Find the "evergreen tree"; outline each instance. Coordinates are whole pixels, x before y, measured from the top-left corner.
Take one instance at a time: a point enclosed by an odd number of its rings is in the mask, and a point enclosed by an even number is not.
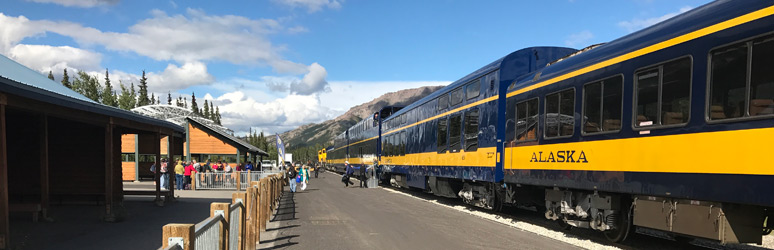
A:
[[[154,93],[151,93],[150,104],[154,104],[156,103],[156,99]]]
[[[195,92],[192,92],[192,96],[191,109],[192,110],[194,114],[200,115],[201,114],[200,110],[196,101],[195,94]]]
[[[208,117],[206,117],[214,122],[216,120],[215,115],[215,111],[214,113],[215,109],[213,107],[213,102],[210,102],[210,116]]]
[[[182,101],[182,96],[179,96],[176,100],[176,106],[181,107],[183,106]]]
[[[72,82],[71,85],[71,89],[81,94],[85,95],[84,86],[84,77],[86,78],[85,82],[88,82],[88,76],[84,72],[82,76],[81,73],[83,72],[78,72],[74,77]]]
[[[115,94],[110,81],[109,76],[108,70],[106,68],[105,84],[104,88],[102,92],[102,103],[109,106],[117,107],[118,105],[117,101],[115,98]]]
[[[118,103],[118,107],[125,110],[129,110],[135,107],[135,103],[134,88],[132,83],[131,88],[126,88],[124,85],[119,82],[119,84],[121,88],[121,94],[117,97]]]
[[[137,93],[135,90],[135,86],[134,88],[133,81],[130,85],[131,95],[131,102],[132,108],[138,107],[137,103],[138,97],[137,98]]]
[[[146,75],[144,70],[143,70],[141,79],[140,80],[139,91],[139,95],[137,103],[137,106],[143,106],[151,104],[148,94],[147,84],[147,80]]]
[[[208,118],[210,117],[210,113],[208,101],[207,102],[206,98],[203,107],[203,111],[202,113],[203,117]]]
[[[167,102],[168,100],[168,105],[172,105],[172,101],[171,92],[168,92],[168,98]]]
[[[183,107],[187,109],[188,107],[187,97],[184,97],[183,101],[184,99],[184,106]]]
[[[218,120],[214,121],[219,125],[223,125],[221,123],[221,116],[219,111],[219,107],[216,107],[216,119]]]
[[[53,81],[55,81],[54,77],[51,70],[50,72],[49,70],[48,78]]]
[[[88,74],[84,73],[82,74],[87,76],[87,80],[85,81],[82,80],[84,95],[90,99],[100,103],[101,100],[101,96],[99,83],[96,76],[89,76]],[[81,71],[80,73],[79,71],[79,76],[80,76],[83,71]]]
[[[64,71],[63,78],[61,82],[63,86],[64,86],[68,88],[72,89],[71,82],[70,84],[68,73],[67,75],[67,70],[65,67]]]

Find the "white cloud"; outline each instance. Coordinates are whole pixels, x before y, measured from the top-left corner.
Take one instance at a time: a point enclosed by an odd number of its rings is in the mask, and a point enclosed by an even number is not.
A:
[[[118,3],[121,0],[26,0],[30,2],[45,3],[51,3],[69,7],[83,7],[85,8],[98,6],[103,5],[110,5]]]
[[[51,71],[58,75],[62,73],[63,69],[67,68],[74,72],[73,69],[84,70],[96,70],[100,69],[101,58],[101,54],[81,49],[65,46],[31,45],[19,44],[10,49],[6,53],[10,58],[28,67],[46,74]]]
[[[590,31],[586,30],[577,33],[569,35],[567,39],[565,41],[565,45],[569,46],[570,47],[583,46],[587,45],[589,41],[594,38],[594,36]]]
[[[288,29],[288,33],[292,34],[303,33],[310,31],[305,27],[301,26],[295,26]]]
[[[321,10],[326,7],[330,9],[340,9],[343,1],[333,0],[273,0],[274,2],[292,7],[293,8],[306,8],[309,13],[313,13]]]
[[[200,62],[193,62],[178,66],[170,63],[165,70],[160,72],[146,72],[146,75],[149,91],[160,93],[175,92],[178,90],[193,86],[202,85],[208,85],[214,83],[215,79],[207,70],[206,65]],[[110,77],[112,82],[121,82],[128,87],[132,83],[138,86],[142,75],[130,73],[118,70],[111,70]],[[99,79],[102,84],[104,78],[104,71],[94,71],[88,73],[92,75],[100,75]]]
[[[297,81],[290,84],[290,89],[291,93],[303,95],[308,95],[320,92],[329,91],[328,86],[328,82],[326,81],[327,73],[324,67],[323,67],[317,63],[314,63],[308,67],[308,73],[304,75],[301,81]]]
[[[618,23],[618,26],[623,28],[627,30],[628,32],[632,32],[640,30],[651,26],[655,24],[659,23],[675,16],[693,9],[694,7],[686,6],[681,8],[676,12],[666,14],[658,17],[646,18],[645,19],[639,18],[635,18],[629,21],[622,21]]]
[[[224,94],[214,99],[214,105],[219,106],[224,125],[239,133],[248,131],[250,127],[258,127],[267,128],[268,132],[272,133],[281,132],[302,125],[315,122],[319,122],[333,118],[329,108],[322,106],[317,95],[289,95],[283,98],[279,98],[272,101],[262,102],[257,101],[252,97],[248,97],[243,91],[236,91]],[[213,98],[208,93],[204,99]]]

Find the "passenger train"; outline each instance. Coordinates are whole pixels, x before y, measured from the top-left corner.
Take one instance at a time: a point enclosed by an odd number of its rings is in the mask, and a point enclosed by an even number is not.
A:
[[[508,205],[528,205],[540,208],[548,219],[557,221],[567,227],[589,228],[600,231],[612,242],[624,241],[635,226],[663,231],[676,237],[696,237],[727,243],[761,243],[762,235],[770,233],[774,226],[765,224],[774,207],[774,170],[769,157],[772,151],[767,138],[774,139],[774,6],[771,1],[728,1],[713,2],[605,44],[579,50],[557,47],[535,47],[518,50],[405,107],[386,107],[337,136],[327,154],[326,162],[342,171],[345,160],[356,166],[376,165],[381,179],[394,185],[424,190],[440,196],[460,198],[468,204],[493,209]]]

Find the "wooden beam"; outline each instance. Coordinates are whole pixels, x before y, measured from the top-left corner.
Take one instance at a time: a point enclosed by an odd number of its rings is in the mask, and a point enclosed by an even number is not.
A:
[[[7,105],[7,97],[4,93],[0,93],[0,105]]]
[[[49,182],[49,174],[48,141],[48,121],[47,114],[43,113],[40,117],[39,126],[39,138],[40,156],[39,154],[40,162],[40,169],[41,173],[40,177],[41,195],[41,204],[43,215],[44,221],[47,217],[47,212],[49,208],[50,191]]]
[[[109,123],[109,117],[102,115],[75,109],[68,108],[61,106],[47,103],[40,101],[8,94],[7,99],[8,106],[19,109],[32,111],[40,113],[48,113],[50,117],[56,117],[73,121],[100,126],[104,126],[104,124]]]
[[[6,125],[6,105],[0,103],[0,249],[6,249],[10,248],[9,207],[8,180],[7,151],[7,144],[6,140],[7,136]]]
[[[105,194],[105,211],[104,220],[110,222],[114,222],[117,220],[116,216],[114,209],[113,191],[114,185],[113,170],[113,131],[114,129],[112,124],[109,123],[104,125],[105,129],[105,136],[104,140],[105,144],[104,152],[105,184],[104,190]]]
[[[174,168],[175,166],[172,162],[175,150],[175,141],[174,136],[168,134],[167,139],[168,137],[167,148],[168,146],[167,153],[167,179],[168,177],[167,185],[169,197],[168,199],[174,200],[174,194],[175,186],[172,185],[175,179],[174,172]]]
[[[155,156],[155,160],[154,164],[156,164],[156,168],[154,174],[156,197],[155,201],[159,206],[163,206],[163,200],[161,199],[160,180],[160,142],[161,138],[160,133],[155,133],[153,137],[153,152]]]

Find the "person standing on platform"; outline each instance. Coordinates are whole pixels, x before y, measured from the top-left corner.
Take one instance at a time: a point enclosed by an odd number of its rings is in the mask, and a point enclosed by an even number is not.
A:
[[[253,166],[253,165],[249,160],[245,166],[244,171],[254,171]]]
[[[348,188],[349,184],[355,184],[350,182],[349,178],[354,174],[354,170],[352,166],[350,165],[348,161],[345,161],[345,178],[343,178],[346,188],[347,186]]]
[[[302,191],[306,189],[309,175],[308,166],[303,165],[300,167],[301,181],[301,189]]]
[[[178,190],[182,190],[185,184],[184,181],[184,175],[185,169],[182,164],[182,161],[178,160],[174,170],[176,175],[176,189]]]
[[[367,166],[363,165],[359,167],[360,177],[359,175],[360,183],[360,188],[364,188],[367,187],[366,179],[366,167]]]
[[[288,168],[287,175],[288,181],[290,188],[291,192],[294,193],[296,192],[296,185],[297,187],[296,177],[298,173],[296,172],[294,168],[290,168],[289,170]]]
[[[161,173],[160,179],[160,181],[161,189],[169,190],[168,184],[169,186],[169,177],[167,160],[165,159],[161,159],[160,170],[160,175]]]
[[[193,164],[189,164],[184,168],[184,172],[186,184],[186,189],[190,189],[190,185],[192,184],[192,174],[196,172],[195,167],[194,169]]]

